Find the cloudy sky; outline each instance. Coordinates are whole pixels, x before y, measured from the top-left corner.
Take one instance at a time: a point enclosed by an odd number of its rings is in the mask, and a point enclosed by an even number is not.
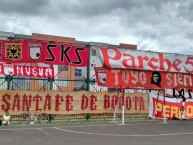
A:
[[[138,44],[138,49],[163,52],[187,54],[193,55],[193,0],[136,0],[60,0],[1,0],[0,9],[0,16],[1,22],[0,27],[0,31],[6,31],[21,34],[31,35],[31,33],[37,33],[61,36],[72,37],[79,41],[88,41],[101,42],[118,45],[119,43]]]

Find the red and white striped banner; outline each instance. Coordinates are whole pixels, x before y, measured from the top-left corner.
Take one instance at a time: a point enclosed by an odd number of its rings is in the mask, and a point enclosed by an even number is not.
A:
[[[159,97],[156,95],[152,95],[151,93],[150,97],[149,112],[149,116],[152,117],[160,118],[164,118],[164,105],[165,103],[165,108],[166,118],[171,119],[173,118],[171,117],[181,118],[180,108],[180,104],[182,100],[181,98],[169,98],[165,97],[165,100],[163,96],[159,96]],[[186,99],[185,106],[186,118],[193,118],[193,99]]]

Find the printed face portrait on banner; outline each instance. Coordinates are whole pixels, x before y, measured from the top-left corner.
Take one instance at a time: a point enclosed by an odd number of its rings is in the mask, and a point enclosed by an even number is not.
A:
[[[160,87],[161,87],[161,75],[158,71],[154,71],[153,73],[152,71],[151,84],[154,84]]]

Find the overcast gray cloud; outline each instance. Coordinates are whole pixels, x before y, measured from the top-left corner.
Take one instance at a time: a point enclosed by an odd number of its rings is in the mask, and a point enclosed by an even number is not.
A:
[[[1,0],[0,9],[0,18],[1,20],[0,31],[5,31],[23,34],[39,33],[52,35],[56,35],[76,38],[76,40],[101,42],[115,44],[123,43],[136,44],[138,45],[138,49],[156,51],[189,54],[193,55],[193,46],[192,42],[193,36],[193,0],[184,1],[178,0],[94,0],[96,1],[88,0],[26,0]]]

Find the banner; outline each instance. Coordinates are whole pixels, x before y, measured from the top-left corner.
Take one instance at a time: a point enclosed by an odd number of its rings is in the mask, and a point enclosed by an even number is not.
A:
[[[150,95],[150,102],[149,107],[150,112],[149,116],[152,117],[160,118],[164,118],[164,98],[163,96],[159,96],[159,97],[156,95]],[[166,117],[169,119],[173,119],[171,118],[175,117],[179,119],[181,118],[180,105],[182,104],[180,104],[182,100],[181,98],[169,98],[165,97],[165,107]],[[185,106],[186,118],[193,118],[193,99],[186,99]]]
[[[54,78],[54,67],[47,67],[31,66],[25,66],[9,64],[0,64],[0,74],[16,76],[33,77],[37,77],[50,78]]]
[[[1,56],[0,61],[8,63],[38,63],[38,62],[42,63],[60,65],[68,65],[81,67],[83,66],[87,66],[88,64],[89,48],[84,46],[79,46],[68,44],[59,43],[55,43],[40,41],[29,40],[15,41],[11,41],[1,40],[0,43],[0,58]]]
[[[135,70],[115,69],[110,69],[99,67],[95,67],[96,80],[98,85],[101,86],[109,87],[114,88],[135,88],[158,89],[181,88],[193,88],[193,75],[187,74],[178,73],[166,72],[151,71],[141,70]]]
[[[180,73],[184,73],[193,74],[193,56],[191,55],[185,55],[166,53],[156,52],[144,51],[134,50],[124,49],[101,47],[99,51],[100,54],[102,59],[103,65],[104,67],[109,68],[131,69],[147,70],[156,71],[176,72]]]
[[[26,111],[27,107],[31,106],[32,110],[43,109],[43,112],[51,114],[69,114],[92,113],[113,113],[117,104],[117,113],[121,113],[121,109],[123,102],[125,105],[125,113],[148,113],[149,106],[148,105],[148,94],[133,93],[133,94],[129,93],[125,93],[124,98],[123,96],[119,96],[117,92],[88,92],[84,91],[80,92],[70,92],[72,93],[57,91],[48,91],[44,92],[17,90],[1,90],[0,93],[1,98],[0,101],[0,115],[4,114],[4,110],[9,110],[11,115],[16,115]]]
[[[191,88],[179,88],[175,89],[165,89],[165,96],[170,97],[177,97],[184,96],[186,98],[193,98],[193,90],[192,92],[193,89]]]

